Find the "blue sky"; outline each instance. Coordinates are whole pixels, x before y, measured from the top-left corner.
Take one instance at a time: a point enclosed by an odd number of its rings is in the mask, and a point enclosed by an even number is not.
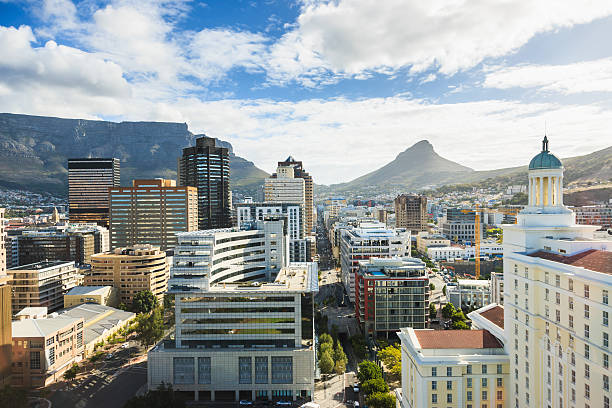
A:
[[[546,122],[552,150],[563,157],[585,154],[612,144],[612,2],[605,0],[578,2],[566,0],[508,0],[501,2],[434,0],[426,2],[415,0],[256,1],[116,0],[106,1],[34,0],[20,1],[0,0],[0,111],[32,114],[112,120],[147,120],[187,122],[192,131],[231,141],[237,153],[271,172],[275,162],[291,154],[303,161],[318,183],[345,182],[383,165],[417,141],[428,138],[442,156],[478,170],[525,164],[537,152]]]

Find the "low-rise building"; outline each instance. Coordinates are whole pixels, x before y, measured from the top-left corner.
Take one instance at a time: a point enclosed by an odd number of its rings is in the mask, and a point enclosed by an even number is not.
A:
[[[92,303],[115,307],[119,305],[118,289],[111,286],[76,286],[69,290],[64,296],[64,308],[70,307],[86,303]]]
[[[428,254],[428,248],[439,247],[450,247],[451,243],[450,240],[443,235],[439,234],[430,234],[426,232],[420,232],[416,237],[417,250],[424,254]]]
[[[138,245],[133,247],[117,248],[113,251],[92,256],[91,269],[85,277],[84,286],[113,286],[119,290],[119,302],[131,305],[134,296],[139,292],[147,290],[151,291],[161,302],[167,289],[169,274],[169,264],[165,252],[156,247],[149,245]]]
[[[48,308],[49,312],[53,312],[63,307],[64,302],[63,297],[70,289],[83,283],[83,277],[75,266],[75,262],[55,261],[46,261],[21,266],[7,270],[10,279],[9,284],[11,285],[13,293],[12,300],[12,310],[14,314],[27,307],[44,307]]]
[[[366,261],[360,261],[357,276],[355,309],[357,320],[368,337],[384,337],[389,338],[389,334],[394,334],[402,327],[425,328],[429,304],[429,280],[426,273],[424,261],[414,258],[373,258]]]
[[[12,322],[12,384],[17,387],[32,388],[44,387],[60,379],[65,371],[74,363],[78,362],[82,357],[84,346],[83,328],[84,324],[83,318],[76,318],[52,315],[52,317],[38,318],[25,318]]]
[[[612,205],[595,205],[589,206],[571,207],[576,216],[576,224],[583,225],[593,225],[598,226],[603,230],[612,228]]]
[[[458,279],[457,285],[453,286],[447,285],[447,298],[457,309],[470,308],[479,308],[491,303],[490,282],[486,280]]]
[[[453,260],[459,258],[463,258],[465,254],[465,248],[458,246],[445,246],[443,247],[431,247],[427,248],[427,254],[428,258],[438,261],[443,260]]]

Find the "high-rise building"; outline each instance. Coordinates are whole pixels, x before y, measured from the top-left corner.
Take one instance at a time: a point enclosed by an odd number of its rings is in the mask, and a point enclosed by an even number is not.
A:
[[[389,334],[393,334],[403,327],[412,327],[416,329],[425,328],[429,305],[429,281],[425,268],[425,263],[419,259],[406,257],[402,258],[377,258],[373,257],[365,261],[360,261],[357,276],[355,310],[357,320],[367,336],[375,339],[379,337],[389,338]]]
[[[273,280],[248,283],[233,283],[219,282],[211,284],[194,279],[194,286],[208,289],[177,292],[175,296],[176,324],[175,340],[163,341],[148,353],[148,383],[151,390],[163,383],[172,384],[174,389],[193,393],[194,400],[215,401],[261,400],[290,401],[299,398],[303,401],[311,400],[314,393],[315,360],[314,327],[314,297],[318,290],[317,263],[296,263],[282,268]],[[174,266],[172,280],[180,267]],[[182,285],[182,277],[178,286]]]
[[[174,180],[154,179],[152,180],[133,180],[133,187],[118,187],[110,189],[110,236],[112,248],[125,247],[142,244],[151,244],[165,250],[176,246],[176,233],[198,230],[198,201],[197,188],[186,186],[177,187]]]
[[[313,193],[314,191],[314,185],[312,177],[304,169],[301,161],[297,161],[290,155],[284,162],[278,162],[278,166],[277,173],[270,176],[273,178],[278,177],[280,173],[285,171],[282,169],[293,168],[293,178],[300,178],[304,180],[304,184],[305,216],[305,234],[310,235],[314,233],[315,222]],[[267,198],[266,201],[270,201]]]
[[[612,286],[612,241],[595,241],[594,232],[600,227],[576,224],[576,214],[563,205],[563,167],[561,161],[549,151],[547,137],[543,142],[542,151],[530,161],[528,173],[528,204],[517,216],[517,224],[503,225],[504,251],[505,330],[510,348],[511,393],[510,406],[519,408],[536,407],[610,407],[610,330],[609,317],[612,313],[609,296]]]
[[[12,311],[14,315],[26,307],[46,307],[50,313],[63,308],[63,296],[72,288],[82,284],[83,277],[75,266],[75,262],[57,261],[44,261],[12,268],[7,270],[10,280],[9,282],[12,287],[13,292],[12,305]]]
[[[230,161],[228,148],[216,147],[215,139],[204,136],[196,139],[196,146],[183,148],[183,154],[178,160],[178,172],[177,179],[180,186],[198,187],[198,224],[200,230],[232,227],[231,212],[230,183]]]
[[[173,260],[172,277],[169,290],[173,292],[196,291],[206,290],[212,284],[223,282],[232,282],[265,279],[271,281],[281,269],[288,264],[288,239],[284,219],[275,221],[256,221],[251,228],[242,229],[234,228],[188,232],[177,234],[178,242]]]
[[[169,276],[169,265],[165,252],[156,247],[149,245],[136,245],[131,247],[117,248],[110,252],[96,254],[91,257],[91,270],[85,275],[84,286],[113,286],[119,290],[119,302],[127,304],[131,304],[135,295],[139,292],[149,290],[162,302],[163,296],[167,289]]]
[[[9,278],[6,272],[6,251],[4,225],[4,216],[5,210],[0,207],[0,387],[11,384],[11,367],[12,338],[11,323],[12,312],[11,299],[11,288],[9,285]]]
[[[421,231],[425,231],[428,223],[427,210],[427,197],[418,195],[400,195],[396,197],[394,202],[396,218],[395,225],[398,228],[404,228],[410,230],[412,234],[416,234]]]
[[[68,159],[69,205],[69,220],[73,223],[95,223],[108,228],[109,216],[108,188],[120,186],[120,160],[115,158],[81,158],[81,159]]]
[[[342,276],[342,280],[351,302],[355,302],[356,294],[356,275],[359,269],[359,261],[366,260],[372,257],[386,258],[393,257],[401,257],[410,256],[411,248],[411,236],[410,232],[402,229],[389,229],[383,224],[376,222],[367,223],[362,221],[358,227],[350,227],[342,230],[340,241],[340,256]]]
[[[442,233],[450,240],[456,242],[474,242],[475,236],[475,220],[476,214],[474,210],[455,208],[450,208],[446,210],[445,220],[441,224]],[[480,221],[479,227],[481,232],[479,236],[483,237],[483,225]]]

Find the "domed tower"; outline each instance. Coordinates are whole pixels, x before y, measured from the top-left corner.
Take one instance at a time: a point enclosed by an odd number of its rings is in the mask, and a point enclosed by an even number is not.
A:
[[[563,166],[561,162],[554,154],[550,153],[548,146],[548,138],[545,136],[542,143],[542,151],[532,159],[529,165],[529,198],[528,207],[540,213],[558,213],[560,208],[565,208],[563,205]]]

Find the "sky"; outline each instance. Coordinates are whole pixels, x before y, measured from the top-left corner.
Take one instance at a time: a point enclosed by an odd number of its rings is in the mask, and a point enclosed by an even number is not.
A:
[[[191,131],[231,142],[236,153],[271,173],[277,161],[291,155],[302,162],[318,184],[345,182],[378,168],[421,139],[428,139],[441,156],[478,170],[524,165],[540,150],[542,136],[547,132],[551,150],[561,158],[586,154],[612,145],[612,1],[608,0],[333,0],[217,0],[213,1],[163,0],[0,0],[0,112],[119,121],[160,121],[187,122]]]

